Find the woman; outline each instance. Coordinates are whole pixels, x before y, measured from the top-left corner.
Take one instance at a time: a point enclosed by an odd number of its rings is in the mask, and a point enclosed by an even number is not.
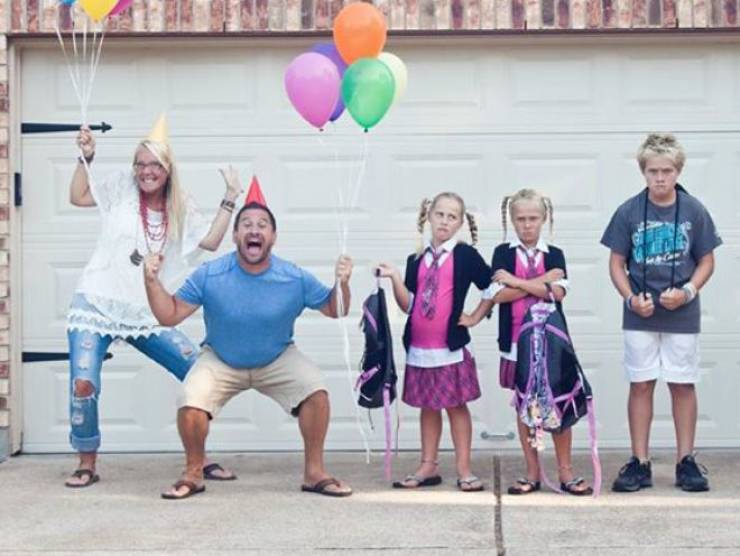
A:
[[[226,184],[226,192],[214,219],[209,225],[198,212],[192,201],[181,189],[167,136],[166,121],[162,115],[148,137],[139,143],[135,152],[132,170],[114,173],[99,183],[89,177],[89,167],[95,156],[95,140],[89,129],[83,125],[78,135],[77,143],[82,153],[70,185],[70,202],[79,207],[98,207],[103,222],[94,253],[83,271],[69,309],[67,330],[70,356],[70,443],[79,454],[79,468],[64,482],[67,487],[86,487],[100,480],[95,471],[97,451],[100,445],[100,433],[98,423],[98,403],[101,390],[101,365],[106,352],[113,340],[124,340],[172,373],[181,382],[195,360],[198,348],[179,330],[160,326],[149,309],[140,264],[146,254],[159,253],[164,256],[162,274],[172,288],[201,250],[216,251],[228,227],[235,200],[241,192],[237,173],[231,168],[221,172]],[[225,480],[236,478],[215,463],[204,467],[204,473],[211,478]]]

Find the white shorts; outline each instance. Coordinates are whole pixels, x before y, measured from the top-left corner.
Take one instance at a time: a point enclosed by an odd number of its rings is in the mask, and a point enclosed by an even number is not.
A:
[[[645,382],[660,378],[669,383],[695,384],[700,381],[699,366],[699,351],[698,334],[670,333],[624,330],[624,366],[627,379],[631,382]]]

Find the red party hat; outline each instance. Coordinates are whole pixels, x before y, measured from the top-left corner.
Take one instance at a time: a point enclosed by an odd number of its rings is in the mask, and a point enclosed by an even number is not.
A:
[[[258,180],[256,176],[257,175],[253,175],[245,202],[245,206],[251,203],[256,203],[265,207],[267,207],[267,205]]]

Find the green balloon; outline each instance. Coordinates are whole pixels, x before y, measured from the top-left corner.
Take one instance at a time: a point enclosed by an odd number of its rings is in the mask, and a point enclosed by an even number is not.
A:
[[[393,101],[395,89],[395,83],[393,75],[389,68],[382,62],[373,58],[361,58],[348,67],[343,77],[341,89],[342,98],[348,111],[354,120],[366,130],[374,126],[383,118]]]

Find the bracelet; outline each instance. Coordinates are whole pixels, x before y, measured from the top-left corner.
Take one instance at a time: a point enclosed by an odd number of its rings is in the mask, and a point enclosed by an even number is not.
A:
[[[631,294],[625,299],[625,304],[628,310],[631,311],[632,311],[632,300],[634,296],[635,295]]]
[[[223,199],[220,204],[220,208],[232,213],[235,208],[235,203],[226,199]]]
[[[686,304],[690,303],[696,296],[698,292],[695,286],[691,282],[687,282],[681,289],[686,295]]]

